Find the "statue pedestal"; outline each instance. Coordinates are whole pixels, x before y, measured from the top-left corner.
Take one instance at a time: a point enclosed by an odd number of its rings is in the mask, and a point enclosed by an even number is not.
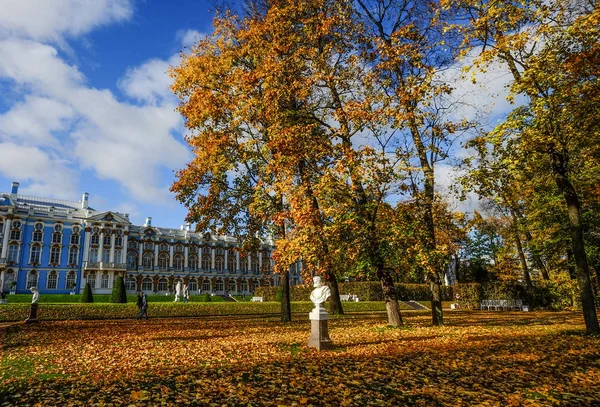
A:
[[[311,321],[311,335],[307,343],[308,346],[320,350],[327,349],[331,349],[333,345],[328,333],[328,314],[322,304],[318,304],[309,314],[309,318]]]
[[[27,324],[40,322],[39,321],[37,318],[37,312],[38,304],[36,303],[32,303],[31,306],[30,310],[30,314],[27,320],[25,320],[26,325]]]

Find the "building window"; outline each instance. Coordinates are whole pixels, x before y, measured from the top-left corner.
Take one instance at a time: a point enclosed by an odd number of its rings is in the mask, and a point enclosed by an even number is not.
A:
[[[57,284],[58,280],[57,272],[53,270],[53,271],[50,272],[47,277],[47,284],[46,288],[50,290],[54,290],[57,288]]]
[[[189,252],[192,253],[197,253],[198,251],[198,247],[194,245],[191,245],[189,248]]]
[[[252,287],[252,292],[256,291],[256,289],[260,287],[260,285],[259,281],[255,280],[254,282],[253,280]]]
[[[153,268],[153,254],[149,253],[145,253],[143,257],[143,266],[144,270],[152,270]]]
[[[188,291],[192,292],[198,290],[198,284],[196,279],[190,279],[188,283]]]
[[[118,234],[115,238],[115,246],[119,247],[123,246],[123,237],[119,235]]]
[[[184,259],[182,255],[176,255],[174,258],[174,269],[178,271],[184,270],[183,269],[183,267]]]
[[[110,254],[110,249],[103,249],[102,254],[102,262],[107,263],[109,262]]]
[[[78,264],[79,248],[77,247],[71,247],[69,250],[69,259],[68,264],[71,265],[76,265]]]
[[[253,274],[258,274],[259,270],[259,262],[257,257],[255,256],[253,256],[251,262],[251,269]]]
[[[37,230],[33,232],[32,241],[33,242],[42,242],[43,238],[43,233],[44,232]],[[40,225],[39,223],[38,225]]]
[[[88,274],[87,281],[90,285],[91,290],[92,289],[95,289],[96,283],[96,273],[94,272],[92,272]]]
[[[36,244],[36,245],[31,246],[30,260],[29,263],[32,264],[36,264],[34,265],[40,264],[41,254],[42,249],[41,246]]]
[[[60,224],[56,224],[54,227],[54,231],[58,233],[61,233],[63,228],[64,227]]]
[[[227,268],[230,273],[234,273],[236,270],[236,262],[235,253],[230,253],[230,254],[228,257],[227,264]]]
[[[57,265],[60,264],[60,254],[61,250],[59,246],[54,246],[51,248],[50,259],[49,264],[53,265]]]
[[[212,255],[211,250],[211,248],[207,246],[206,246],[202,248],[202,255],[205,256],[210,256]]]
[[[142,291],[152,291],[153,287],[152,279],[148,277],[147,277],[142,280]]]
[[[138,257],[137,253],[133,252],[129,252],[127,256],[127,269],[130,270],[135,270],[137,269],[137,265]]]
[[[131,241],[128,241],[128,248],[137,250],[138,248],[138,242],[133,240],[129,240]]]
[[[211,288],[212,289],[210,280],[204,280],[202,284],[202,291],[207,292],[211,292]]]
[[[19,244],[14,243],[9,245],[7,261],[11,263],[16,263],[18,259],[19,252],[19,248],[20,248]]]
[[[236,292],[236,285],[235,281],[231,280],[228,283],[228,291],[232,292]]]
[[[196,256],[190,256],[188,259],[188,265],[190,270],[195,271],[197,270],[198,266],[198,260]]]
[[[168,287],[168,283],[166,278],[161,278],[160,280],[159,278],[157,289],[159,291],[167,291]]]
[[[15,283],[16,281],[16,276],[13,270],[8,270],[6,273],[4,283],[3,291],[7,292],[15,289],[12,285],[14,281]]]
[[[216,256],[215,261],[215,268],[217,272],[222,272],[224,268],[224,260],[222,256]]]
[[[153,250],[154,245],[152,245],[154,244],[153,243],[149,243],[149,242],[144,244],[144,249],[147,250]]]
[[[91,244],[94,245],[98,245],[99,243],[99,235],[97,234],[93,234],[91,237]]]
[[[223,280],[219,280],[221,279],[217,280],[215,285],[215,289],[217,292],[221,292],[224,291],[224,285]]]
[[[72,228],[72,234],[79,234],[80,230],[80,227],[76,225],[75,224]]]
[[[89,252],[89,262],[94,263],[98,262],[98,248],[91,248]]]
[[[248,258],[245,256],[241,256],[240,259],[240,272],[243,274],[247,274],[248,272]]]
[[[12,229],[10,233],[10,240],[20,240],[21,238],[21,231],[18,229]]]
[[[134,276],[129,276],[125,279],[125,283],[126,291],[136,291],[137,287],[136,280]]]
[[[103,246],[110,246],[110,242],[111,238],[110,235],[104,235],[103,240]]]
[[[76,276],[74,271],[71,271],[67,274],[66,279],[66,288],[70,290],[72,290],[75,288],[76,282]]]
[[[78,245],[79,243],[79,234],[73,233],[70,237],[70,244],[73,245]]]
[[[114,262],[118,264],[121,264],[122,262],[122,251],[120,250],[115,250],[114,255]]]
[[[159,249],[161,251],[167,251],[169,250],[168,246],[169,245],[165,243],[161,243]]]
[[[37,283],[38,275],[36,271],[35,270],[31,270],[27,277],[26,285],[26,289],[30,289],[33,287],[37,287]]]
[[[182,245],[179,244],[175,247],[175,251],[177,252],[181,252],[185,251],[182,249],[184,249]]]
[[[241,291],[244,292],[248,292],[248,284],[247,280],[242,280],[241,283]]]
[[[56,243],[58,244],[62,243],[62,233],[58,232],[56,232],[52,234],[52,243]]]
[[[168,267],[169,259],[168,255],[163,253],[159,255],[158,264],[160,270],[166,270]]]
[[[203,256],[202,259],[202,269],[205,271],[210,271],[211,269],[211,258],[207,256]]]
[[[106,289],[109,288],[109,276],[107,272],[104,272],[101,277],[101,287],[102,289]]]

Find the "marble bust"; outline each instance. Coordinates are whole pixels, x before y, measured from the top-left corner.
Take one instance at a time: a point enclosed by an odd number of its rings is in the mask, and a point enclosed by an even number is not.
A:
[[[315,289],[311,292],[310,297],[311,301],[314,303],[315,307],[319,307],[320,304],[324,303],[331,294],[330,290],[328,286],[322,284],[320,275],[313,277],[313,281]]]
[[[181,283],[179,280],[176,285],[175,292],[175,302],[179,301],[179,297],[180,297],[182,293],[182,288]]]
[[[32,287],[31,290],[33,293],[32,299],[31,303],[33,304],[37,304],[39,297],[39,292],[37,288],[36,287]]]

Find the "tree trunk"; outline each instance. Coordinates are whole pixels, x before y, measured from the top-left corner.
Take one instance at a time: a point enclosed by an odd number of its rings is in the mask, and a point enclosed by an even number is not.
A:
[[[343,308],[340,297],[338,283],[336,277],[330,272],[327,277],[327,282],[331,292],[329,299],[330,309],[330,314],[336,314],[340,315],[344,314]]]
[[[594,297],[592,289],[588,263],[586,257],[581,216],[581,208],[579,198],[575,189],[567,177],[566,161],[564,155],[551,149],[552,167],[556,184],[562,192],[566,203],[569,219],[572,249],[576,265],[576,272],[579,286],[582,305],[582,309],[587,332],[600,332],[600,327],[597,316]]]
[[[523,273],[528,289],[532,289],[533,287],[525,255],[523,249],[518,229],[518,225],[514,213],[511,208],[511,214],[513,222],[513,229],[515,241],[518,253],[522,268]]]
[[[432,294],[431,308],[432,312],[432,324],[435,326],[439,326],[443,325],[443,317],[441,289],[441,280],[440,276],[437,272],[436,274],[430,276],[430,287]]]
[[[388,323],[390,326],[397,327],[403,326],[403,322],[393,280],[389,272],[384,269],[383,262],[377,265],[377,273],[381,283],[385,300],[388,319]]]
[[[548,280],[550,279],[548,271],[541,257],[537,248],[533,242],[533,238],[530,232],[526,230],[525,235],[528,245],[531,251],[533,261],[535,265],[540,271],[544,280]]]
[[[289,285],[289,271],[284,272],[281,276],[279,284],[282,291],[281,302],[281,322],[292,322],[291,313],[290,288]]]

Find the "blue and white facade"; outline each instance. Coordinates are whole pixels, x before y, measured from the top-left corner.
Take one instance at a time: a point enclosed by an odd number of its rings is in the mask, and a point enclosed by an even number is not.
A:
[[[88,193],[84,194],[81,201],[69,201],[18,195],[18,182],[13,182],[11,193],[0,193],[0,286],[4,292],[29,293],[32,287],[38,287],[40,293],[80,293],[88,281],[94,293],[107,294],[111,292],[116,276],[123,275],[128,292],[142,291],[161,294],[172,292],[178,281],[187,286],[191,294],[211,293],[250,294],[259,286],[278,286],[278,276],[272,273],[272,242],[265,242],[258,252],[244,255],[240,252],[240,244],[232,237],[191,232],[188,224],[178,229],[154,227],[149,217],[143,226],[132,225],[127,214],[110,211],[98,211],[88,206]],[[299,266],[291,270],[290,281],[292,285],[301,283]]]

